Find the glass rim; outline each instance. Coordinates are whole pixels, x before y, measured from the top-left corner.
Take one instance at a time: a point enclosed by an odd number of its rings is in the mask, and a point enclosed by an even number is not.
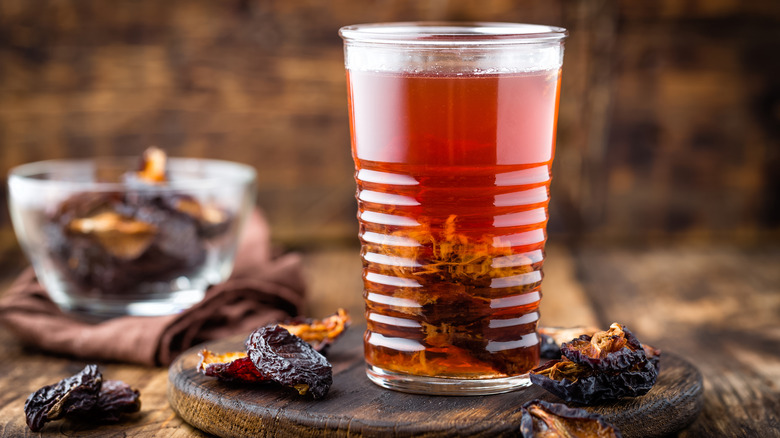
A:
[[[539,43],[560,43],[569,36],[566,28],[546,25],[503,22],[467,22],[421,21],[413,22],[369,23],[346,26],[339,29],[339,34],[346,43],[356,43],[445,47],[530,44]]]
[[[10,169],[8,175],[8,189],[17,184],[41,187],[55,185],[64,189],[89,192],[140,191],[160,192],[175,191],[195,191],[214,188],[227,184],[252,184],[256,179],[256,170],[249,165],[225,160],[192,158],[167,157],[169,169],[175,172],[200,171],[205,173],[204,177],[179,178],[159,185],[151,184],[140,186],[127,182],[105,181],[82,181],[60,178],[41,178],[41,176],[54,173],[56,175],[57,169],[63,170],[83,167],[96,169],[111,166],[124,166],[129,170],[140,161],[137,156],[111,156],[82,159],[56,159],[32,162],[16,166]]]

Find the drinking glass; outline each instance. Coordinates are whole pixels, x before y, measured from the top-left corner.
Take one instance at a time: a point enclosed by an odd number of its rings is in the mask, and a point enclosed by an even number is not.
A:
[[[459,395],[493,394],[529,385],[528,372],[539,363],[539,340],[536,331],[541,290],[551,171],[554,149],[565,29],[539,25],[500,23],[384,23],[348,26],[339,30],[345,46],[352,152],[356,168],[357,196],[367,325],[364,342],[368,378],[383,387],[413,393]]]

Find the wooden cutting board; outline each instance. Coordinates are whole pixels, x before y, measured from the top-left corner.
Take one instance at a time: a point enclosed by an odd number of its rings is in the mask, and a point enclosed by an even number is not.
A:
[[[370,382],[366,376],[362,354],[362,327],[352,327],[332,348],[327,357],[333,365],[334,381],[326,398],[318,401],[297,395],[295,391],[273,386],[249,386],[220,382],[197,372],[198,352],[205,347],[217,353],[244,350],[243,337],[210,343],[190,349],[177,359],[169,369],[168,399],[172,408],[188,423],[207,432],[223,437],[267,436],[280,437],[337,436],[423,436],[430,437],[469,436],[516,436],[519,428],[522,404],[533,399],[561,402],[556,397],[535,386],[511,393],[486,396],[454,397],[413,395],[383,389]],[[683,429],[695,419],[702,407],[702,377],[696,368],[679,356],[664,351],[658,381],[651,391],[644,396],[587,408],[603,415],[620,429],[626,438],[663,436]]]

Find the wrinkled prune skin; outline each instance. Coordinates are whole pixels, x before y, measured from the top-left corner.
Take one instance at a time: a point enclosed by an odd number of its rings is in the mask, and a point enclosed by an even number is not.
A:
[[[314,399],[320,399],[326,396],[332,382],[332,369],[329,362],[309,344],[278,325],[259,328],[252,332],[246,341],[247,352],[255,367],[274,381],[286,386],[294,388],[301,394],[311,393]]]
[[[125,192],[86,193],[73,195],[60,204],[54,214],[46,218],[45,230],[48,249],[54,259],[66,274],[86,291],[95,290],[110,294],[128,290],[143,282],[165,282],[198,271],[206,259],[208,240],[226,233],[234,222],[233,216],[218,207],[203,205],[192,197],[184,194],[162,193],[146,190],[140,182],[137,190]]]
[[[224,381],[237,381],[263,383],[272,381],[270,377],[260,372],[249,357],[246,352],[232,352],[217,355],[205,349],[198,353],[201,359],[198,366],[198,370],[206,376],[215,377]]]
[[[554,438],[558,437],[565,438],[573,437],[590,438],[622,438],[620,431],[614,426],[606,421],[602,416],[582,409],[570,408],[563,404],[550,403],[540,400],[533,400],[523,404],[520,430],[522,438]]]
[[[350,317],[345,309],[339,308],[335,314],[322,319],[300,318],[294,318],[279,325],[294,335],[299,337],[311,345],[318,352],[325,354],[329,346],[344,333],[351,323]]]
[[[549,335],[539,332],[540,342],[540,358],[545,359],[552,359],[556,358],[560,356],[560,345],[557,344],[553,337]]]
[[[59,419],[67,415],[76,415],[87,412],[94,408],[97,403],[102,383],[102,376],[96,365],[87,365],[84,369],[75,375],[62,380],[55,384],[46,386],[31,394],[26,401],[24,408],[27,423],[31,430],[35,432],[40,431],[46,422]]]
[[[93,216],[77,217],[67,210],[61,215],[50,218],[46,228],[50,252],[66,274],[86,291],[94,290],[110,293],[132,289],[137,284],[148,281],[168,281],[198,268],[206,258],[206,249],[198,235],[195,223],[180,214],[157,209],[154,205],[136,205],[129,202],[126,195],[121,200]],[[109,229],[103,234],[92,232],[81,232],[72,226],[76,221],[108,215],[119,217],[122,222],[139,224],[154,232],[136,238]],[[127,241],[135,241],[136,250],[127,251]],[[105,238],[111,233],[118,234],[113,238]]]
[[[643,344],[642,346],[645,352],[648,361],[653,364],[656,369],[660,372],[660,359],[661,351],[653,347],[646,344]]]
[[[581,364],[575,363],[565,358],[563,359],[550,361],[535,369],[530,372],[530,379],[532,383],[542,387],[549,392],[568,402],[590,405],[618,399],[622,397],[634,397],[646,394],[656,382],[658,374],[658,370],[651,361],[643,361],[626,370],[611,372],[598,371]]]
[[[561,344],[583,335],[592,335],[599,331],[597,328],[591,327],[580,326],[576,327],[565,328],[559,327],[539,327],[537,331],[540,338],[540,357],[544,359],[558,359],[561,355]]]
[[[227,231],[231,223],[231,218],[229,213],[225,210],[214,205],[203,204],[193,197],[181,194],[160,198],[166,208],[178,212],[195,222],[198,236],[204,238],[211,238],[219,235]]]
[[[561,344],[560,352],[573,362],[587,364],[596,369],[610,372],[629,368],[638,363],[646,360],[646,355],[641,343],[626,327],[613,323],[608,331],[596,332],[593,336],[583,335],[576,339]]]
[[[136,412],[140,410],[141,405],[139,392],[123,382],[114,380],[104,381],[97,365],[92,364],[86,366],[82,371],[55,384],[46,386],[31,394],[26,401],[24,409],[27,423],[31,430],[35,432],[40,431],[46,422],[64,418],[93,422],[114,422],[119,421],[122,414]]]
[[[656,382],[659,373],[660,359],[660,351],[647,345],[643,345],[628,329],[614,322],[607,331],[596,332],[592,336],[586,335],[561,344],[560,359],[550,361],[529,372],[531,382],[540,386],[566,401],[584,404],[592,404],[624,397],[634,397],[646,394]]]
[[[124,382],[115,380],[105,380],[100,390],[97,402],[91,410],[84,412],[79,412],[73,416],[85,421],[96,422],[119,422],[122,414],[138,412],[141,408],[140,395],[139,391],[133,389]]]

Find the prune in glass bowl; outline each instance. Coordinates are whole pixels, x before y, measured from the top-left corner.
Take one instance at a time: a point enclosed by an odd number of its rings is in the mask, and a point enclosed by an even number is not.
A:
[[[53,300],[64,310],[95,318],[106,318],[124,315],[152,316],[176,313],[200,301],[209,285],[224,281],[231,272],[240,230],[254,202],[255,169],[245,165],[218,160],[169,158],[157,149],[157,155],[145,156],[140,169],[137,158],[107,158],[80,160],[55,160],[27,164],[11,169],[8,182],[11,215],[18,239],[32,263],[38,278]]]

